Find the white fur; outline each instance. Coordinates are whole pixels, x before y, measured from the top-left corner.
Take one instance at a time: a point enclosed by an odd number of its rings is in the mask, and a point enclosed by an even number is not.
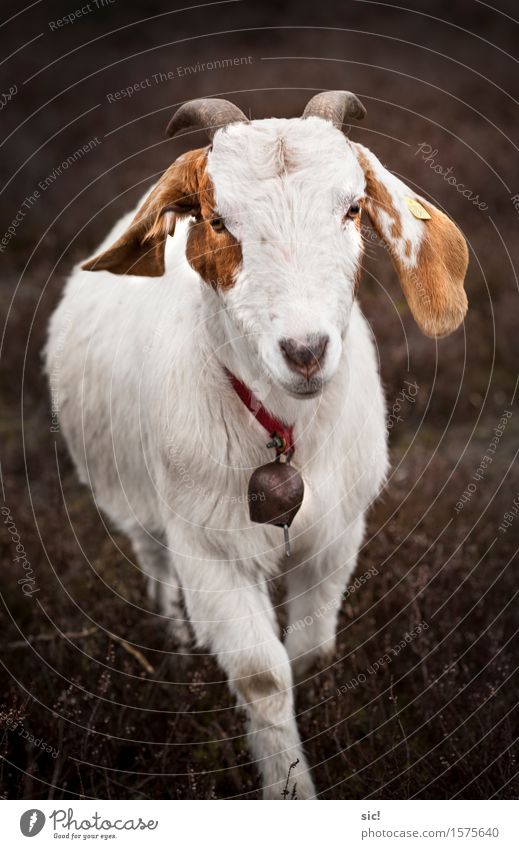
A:
[[[186,224],[178,224],[174,238],[168,238],[165,276],[150,279],[74,270],[50,325],[46,365],[60,410],[60,424],[82,480],[91,487],[98,505],[128,534],[154,593],[183,645],[187,634],[180,603],[181,587],[197,644],[214,650],[248,719],[251,750],[262,773],[265,797],[280,798],[291,764],[298,759],[288,790],[297,782],[297,798],[310,798],[315,793],[293,716],[292,673],[300,678],[316,660],[328,660],[334,648],[338,601],[353,571],[364,528],[364,515],[383,483],[387,467],[384,401],[371,334],[353,294],[353,283],[361,252],[360,237],[352,221],[343,222],[345,208],[363,194],[364,177],[350,146],[339,131],[320,119],[282,121],[275,119],[230,127],[216,135],[208,166],[215,185],[218,210],[242,244],[243,266],[232,289],[218,294],[198,278],[185,259]],[[295,425],[296,451],[293,462],[305,479],[305,501],[291,528],[292,558],[285,559],[280,528],[250,523],[246,494],[251,470],[273,458],[265,433],[230,387],[224,364],[249,385],[272,413]],[[303,398],[277,347],[280,337],[304,338],[310,333],[328,333],[331,342],[323,368],[322,391],[312,398]],[[288,623],[311,617],[311,624],[291,632],[283,645],[269,595],[268,578],[286,572]],[[108,235],[103,247],[110,245],[129,224],[129,215]]]

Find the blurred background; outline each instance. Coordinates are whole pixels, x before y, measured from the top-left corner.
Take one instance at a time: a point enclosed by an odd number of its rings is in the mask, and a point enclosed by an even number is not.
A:
[[[372,0],[333,2],[231,0],[180,9],[170,3],[91,0],[83,5],[39,0],[29,5],[2,3],[0,295],[2,316],[0,441],[3,501],[0,527],[2,652],[0,674],[0,795],[30,798],[186,798],[257,797],[258,779],[245,747],[243,727],[214,660],[202,654],[187,668],[172,653],[161,621],[148,604],[141,575],[125,540],[112,532],[75,475],[60,435],[53,432],[49,396],[40,361],[47,323],[71,266],[92,252],[114,222],[187,145],[163,138],[166,124],[177,104],[198,96],[227,96],[254,118],[300,115],[309,97],[322,89],[350,89],[365,103],[368,118],[349,130],[352,138],[372,148],[386,166],[457,221],[470,246],[468,319],[454,335],[437,343],[423,337],[410,316],[387,254],[368,238],[359,298],[375,335],[388,402],[392,471],[386,490],[371,513],[357,574],[379,572],[342,605],[336,663],[297,695],[298,723],[322,798],[517,798],[517,569],[514,563],[519,527],[519,476],[513,463],[519,436],[516,396],[519,347],[516,265],[519,227],[517,13],[513,0],[501,0],[495,8],[478,0],[412,2],[405,7]],[[429,626],[389,663],[374,664],[421,621]]]

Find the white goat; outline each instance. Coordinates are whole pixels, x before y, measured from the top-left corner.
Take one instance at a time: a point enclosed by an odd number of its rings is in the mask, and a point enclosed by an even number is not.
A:
[[[299,680],[316,663],[329,662],[334,652],[338,603],[356,563],[367,510],[383,484],[387,469],[385,406],[371,334],[355,298],[362,254],[360,217],[363,210],[390,253],[414,317],[427,335],[440,337],[458,327],[468,307],[463,287],[468,252],[461,233],[446,216],[389,173],[369,150],[348,140],[339,129],[348,117],[363,117],[364,108],[353,94],[330,91],[312,98],[301,119],[249,120],[227,100],[199,100],[183,105],[171,120],[168,133],[208,128],[212,146],[186,153],[170,166],[136,211],[118,223],[92,260],[73,271],[50,325],[46,357],[62,429],[82,480],[92,488],[97,503],[130,538],[139,562],[181,647],[191,634],[182,607],[182,596],[197,645],[213,650],[248,718],[251,751],[262,774],[265,798],[281,798],[291,763],[299,799],[316,795],[293,715],[293,676]],[[284,558],[283,533],[272,525],[250,522],[248,482],[252,469],[274,458],[261,415],[268,411],[285,435],[292,425],[295,444],[292,466],[305,478],[305,496],[292,528],[292,557]],[[284,571],[288,624],[304,620],[305,628],[288,628],[282,643],[269,593],[269,580]],[[247,410],[233,376],[252,392]],[[288,447],[277,442],[280,455]]]

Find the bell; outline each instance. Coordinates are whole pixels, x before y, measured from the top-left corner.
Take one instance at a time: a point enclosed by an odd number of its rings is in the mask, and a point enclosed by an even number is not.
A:
[[[258,523],[266,523],[285,528],[290,526],[301,506],[304,494],[304,484],[301,475],[287,462],[274,461],[255,469],[250,479],[248,489],[249,511],[251,521]]]

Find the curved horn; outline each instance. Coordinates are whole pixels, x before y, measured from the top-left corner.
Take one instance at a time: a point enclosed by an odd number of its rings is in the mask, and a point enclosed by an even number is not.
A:
[[[226,99],[210,98],[201,98],[184,103],[175,113],[166,128],[166,136],[171,137],[182,131],[205,129],[211,140],[218,129],[232,123],[249,121],[244,113],[236,106]]]
[[[362,103],[353,93],[345,91],[327,91],[318,94],[311,98],[304,111],[302,117],[320,117],[332,123],[336,128],[341,129],[345,119],[350,118],[363,119],[366,114],[366,110]]]

